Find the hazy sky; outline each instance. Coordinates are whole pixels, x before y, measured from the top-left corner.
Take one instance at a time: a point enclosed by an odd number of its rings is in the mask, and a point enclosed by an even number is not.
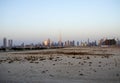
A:
[[[0,0],[0,43],[2,43],[3,36],[9,39],[12,39],[18,42],[18,41],[23,42],[37,42],[45,40],[45,39],[49,38],[56,41],[59,39],[59,33],[61,32],[63,41],[64,40],[79,40],[77,41],[85,40],[89,38],[92,40],[93,39],[97,39],[105,37],[110,38],[118,37],[120,40],[120,0]]]

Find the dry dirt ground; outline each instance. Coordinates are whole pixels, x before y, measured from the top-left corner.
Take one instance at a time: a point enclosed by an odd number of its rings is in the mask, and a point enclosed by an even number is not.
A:
[[[0,52],[0,83],[120,83],[120,48],[110,48],[92,47],[70,47],[72,48],[54,49],[39,50],[31,51],[26,51],[8,52]]]

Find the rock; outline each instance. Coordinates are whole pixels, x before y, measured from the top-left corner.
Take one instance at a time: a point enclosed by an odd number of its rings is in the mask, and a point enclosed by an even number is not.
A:
[[[87,56],[87,59],[89,59],[91,58]]]
[[[81,74],[78,75],[83,76],[82,72]]]
[[[120,74],[116,74],[117,78],[119,75]]]
[[[47,73],[44,71],[40,72],[43,73]]]
[[[54,76],[50,74],[49,76],[51,77],[55,77]]]

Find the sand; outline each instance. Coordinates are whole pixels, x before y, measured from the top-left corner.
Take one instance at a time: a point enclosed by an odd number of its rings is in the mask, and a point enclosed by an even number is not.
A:
[[[0,83],[120,83],[120,48],[111,48],[91,47],[70,47],[72,48],[54,49],[38,50],[26,51],[6,52],[0,52]]]

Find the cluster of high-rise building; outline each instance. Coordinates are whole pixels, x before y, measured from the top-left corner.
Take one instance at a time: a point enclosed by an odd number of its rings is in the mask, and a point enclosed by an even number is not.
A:
[[[41,43],[37,44],[33,44],[33,43],[25,45],[23,42],[21,45],[14,45],[13,47],[13,40],[12,39],[8,39],[7,41],[7,38],[3,38],[3,46],[0,47],[4,49],[9,49],[7,50],[12,49],[20,48],[23,49],[33,49],[48,48],[53,48],[66,47],[81,46],[112,46],[110,45],[115,46],[113,45],[118,46],[120,46],[120,40],[118,39],[114,40],[116,39],[100,39],[98,42],[98,44],[96,41],[92,41],[90,42],[88,38],[88,41],[82,42],[83,41],[79,42],[80,41],[75,42],[73,39],[72,41],[68,40],[64,42],[62,42],[61,37],[58,42],[55,42],[49,39],[49,38]]]
[[[6,48],[12,48],[13,44],[13,40],[11,39],[7,40],[7,38],[3,38],[3,46],[1,47]]]
[[[73,41],[75,40],[71,41],[67,40],[69,41],[65,41],[64,45],[65,47],[70,46],[75,46],[75,41]]]
[[[73,40],[74,41],[69,41],[69,40],[64,42],[60,41],[56,42],[52,41],[49,39],[44,41],[43,42],[42,46],[53,47],[62,47],[75,46],[75,41]]]
[[[104,45],[119,45],[120,40],[119,42],[119,40],[111,39],[101,39],[98,44],[99,46]]]

